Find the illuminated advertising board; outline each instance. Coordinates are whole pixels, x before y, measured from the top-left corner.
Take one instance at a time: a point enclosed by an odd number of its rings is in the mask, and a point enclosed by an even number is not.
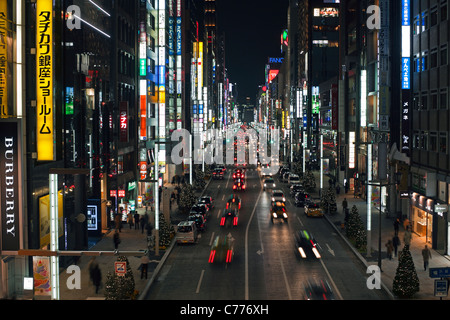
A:
[[[119,126],[119,130],[120,142],[128,142],[128,102],[126,101],[122,101],[121,103],[120,101],[119,112],[119,122],[120,120]]]
[[[20,236],[19,219],[20,215],[19,211],[20,205],[20,189],[19,169],[21,161],[19,161],[20,157],[18,121],[5,121],[0,122],[0,153],[0,206],[1,214],[0,218],[1,224],[1,250],[16,250],[20,249]]]
[[[9,114],[7,100],[8,95],[7,88],[8,69],[7,66],[7,55],[8,45],[6,40],[7,20],[7,1],[0,1],[0,118],[7,118]]]
[[[38,0],[36,6],[36,64],[37,108],[37,161],[54,161],[54,129],[53,118],[54,114],[53,105],[53,21],[52,0]]]
[[[411,142],[410,135],[410,118],[409,118],[411,102],[411,95],[410,91],[411,87],[411,54],[410,52],[411,48],[410,35],[411,37],[410,28],[410,0],[402,0],[401,9],[401,26],[402,30],[401,35],[402,39],[401,43],[402,47],[401,50],[402,54],[401,61],[401,77],[402,99],[401,139],[401,151],[409,155],[410,153]]]

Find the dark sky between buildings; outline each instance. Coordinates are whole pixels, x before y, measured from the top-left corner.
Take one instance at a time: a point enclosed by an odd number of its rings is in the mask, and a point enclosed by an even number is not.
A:
[[[224,32],[225,36],[226,50],[226,65],[230,82],[237,84],[238,101],[242,103],[248,96],[254,104],[258,86],[264,84],[265,73],[264,69],[269,57],[281,57],[280,44],[280,38],[283,30],[287,25],[287,16],[288,0],[216,0],[216,9],[219,32]]]

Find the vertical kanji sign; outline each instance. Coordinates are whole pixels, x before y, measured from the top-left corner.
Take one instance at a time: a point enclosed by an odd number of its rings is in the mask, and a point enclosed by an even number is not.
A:
[[[37,0],[36,3],[37,8],[36,13],[36,74],[37,102],[36,106],[37,110],[37,151],[38,161],[54,161],[54,133],[53,118],[54,114],[53,101],[53,19],[52,0]]]

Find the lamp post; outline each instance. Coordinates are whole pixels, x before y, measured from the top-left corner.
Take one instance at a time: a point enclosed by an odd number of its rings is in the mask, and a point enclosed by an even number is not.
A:
[[[367,200],[368,208],[367,206],[368,214],[368,224],[369,222],[369,210],[371,210],[371,187],[376,186],[380,188],[380,193],[379,214],[378,221],[379,225],[378,236],[378,266],[381,272],[382,271],[381,254],[381,225],[382,207],[382,203],[383,187],[385,187],[399,184],[402,173],[398,171],[395,175],[395,183],[384,183],[381,181],[371,181],[367,180],[368,191]],[[368,256],[370,256],[370,251],[371,239],[368,232],[367,246],[368,252]],[[369,180],[369,174],[368,177]],[[367,230],[370,231],[370,229]],[[370,189],[370,194],[369,192]]]

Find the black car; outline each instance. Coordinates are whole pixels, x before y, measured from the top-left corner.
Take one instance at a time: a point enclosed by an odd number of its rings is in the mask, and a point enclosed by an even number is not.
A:
[[[205,220],[207,219],[207,216],[209,212],[209,210],[206,204],[197,204],[191,207],[189,215],[191,215],[200,214],[204,216]]]
[[[294,196],[294,201],[295,205],[299,207],[303,207],[309,203],[310,201],[310,195],[307,193],[303,191],[299,191],[301,192],[297,192]]]
[[[231,208],[224,210],[224,212],[220,220],[220,226],[224,227],[232,225],[234,227],[238,225],[239,210],[238,210],[235,208]]]
[[[305,189],[304,188],[301,184],[293,184],[290,188],[290,193],[293,198],[298,192],[304,192]]]
[[[213,179],[224,179],[224,171],[220,168],[216,168],[218,169],[214,169],[213,173],[212,173],[213,175]]]
[[[335,299],[334,294],[329,283],[325,280],[308,280],[306,284],[304,285],[305,293],[305,299],[308,300],[333,300]]]
[[[321,255],[320,253],[322,250],[320,246],[317,242],[312,234],[306,230],[299,230],[294,234],[295,248],[297,254],[303,259],[312,258],[316,259],[320,259]]]
[[[206,221],[203,215],[199,214],[193,214],[188,217],[188,221],[192,221],[195,222],[198,231],[206,231]]]
[[[204,195],[200,197],[198,201],[198,204],[204,204],[209,208],[207,209],[212,210],[214,207],[214,201],[212,197],[207,195]]]

